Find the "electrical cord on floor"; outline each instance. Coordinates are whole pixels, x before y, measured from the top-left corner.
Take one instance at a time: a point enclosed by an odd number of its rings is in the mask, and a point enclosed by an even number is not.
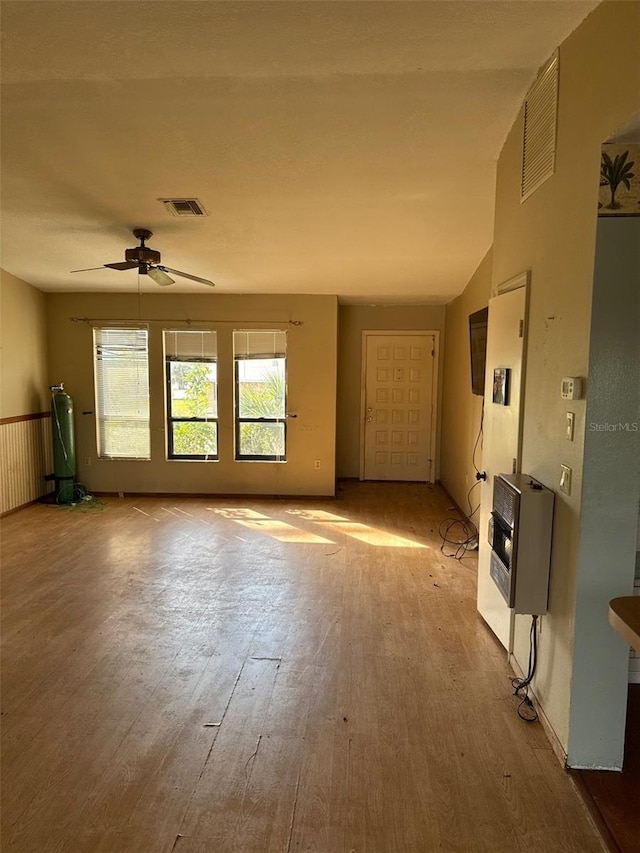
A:
[[[478,528],[472,520],[480,507],[480,503],[474,508],[471,502],[471,495],[474,490],[484,478],[476,475],[476,481],[469,490],[466,497],[469,512],[461,518],[446,518],[439,524],[439,535],[442,541],[440,549],[442,554],[447,557],[461,560],[469,550],[476,550],[478,546]],[[478,445],[482,446],[484,410],[484,400],[483,398],[480,423],[472,454],[472,463],[477,475],[481,474],[475,460]],[[445,546],[456,546],[452,553],[445,552]]]
[[[538,714],[531,700],[528,695],[528,688],[535,674],[537,663],[537,624],[538,616],[533,614],[530,632],[530,644],[528,666],[528,671],[526,677],[522,679],[516,677],[512,679],[512,685],[514,688],[514,695],[521,699],[517,709],[518,716],[526,722],[535,722],[538,718]]]
[[[477,549],[478,539],[478,529],[472,519],[479,509],[479,503],[474,509],[471,503],[471,494],[480,482],[476,481],[467,493],[467,502],[469,509],[469,513],[461,518],[446,518],[439,524],[439,535],[442,541],[440,549],[445,556],[461,560],[467,551]],[[452,554],[444,550],[447,545],[456,547]]]

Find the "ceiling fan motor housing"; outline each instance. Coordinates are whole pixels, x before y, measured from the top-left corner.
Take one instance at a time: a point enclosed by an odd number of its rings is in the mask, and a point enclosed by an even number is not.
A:
[[[145,241],[149,239],[153,234],[150,230],[142,228],[137,228],[133,230],[134,236],[140,240],[140,246],[125,250],[125,260],[131,262],[135,262],[139,264],[159,264],[161,259],[160,252],[149,248],[145,245]]]
[[[161,257],[160,252],[149,248],[145,246],[141,246],[125,250],[125,260],[139,263],[152,264],[156,264],[160,263]]]

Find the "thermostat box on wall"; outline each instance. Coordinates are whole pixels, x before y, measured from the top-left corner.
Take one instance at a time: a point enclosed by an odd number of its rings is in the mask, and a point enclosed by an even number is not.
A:
[[[561,396],[563,399],[574,400],[582,398],[582,389],[583,385],[581,377],[564,377],[561,381]]]

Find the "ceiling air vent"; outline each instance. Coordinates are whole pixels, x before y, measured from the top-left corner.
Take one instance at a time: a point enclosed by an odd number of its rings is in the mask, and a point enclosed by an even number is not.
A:
[[[524,130],[521,189],[521,202],[525,200],[555,172],[556,133],[558,93],[558,56],[557,51],[546,65],[530,90],[524,102]]]
[[[207,214],[202,204],[198,199],[190,198],[171,198],[169,199],[163,198],[159,199],[165,206],[168,212],[174,216],[206,216]]]

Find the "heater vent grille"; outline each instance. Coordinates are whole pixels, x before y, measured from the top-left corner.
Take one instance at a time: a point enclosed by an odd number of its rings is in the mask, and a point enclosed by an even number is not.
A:
[[[169,213],[174,216],[206,216],[207,214],[204,207],[198,199],[192,198],[162,198],[158,200],[162,202]]]

